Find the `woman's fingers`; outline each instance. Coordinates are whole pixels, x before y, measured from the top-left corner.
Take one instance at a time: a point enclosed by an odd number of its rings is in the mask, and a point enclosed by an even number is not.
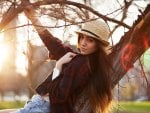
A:
[[[71,52],[66,53],[62,58],[60,58],[59,62],[60,60],[63,64],[66,63],[70,62],[72,59],[72,58],[76,56],[76,54]]]
[[[67,53],[56,62],[56,66],[55,67],[60,70],[61,70],[63,64],[68,63],[72,60],[72,58],[76,56],[76,54],[71,52],[69,52]]]
[[[71,58],[75,57],[77,55],[74,53],[70,52],[68,53]]]

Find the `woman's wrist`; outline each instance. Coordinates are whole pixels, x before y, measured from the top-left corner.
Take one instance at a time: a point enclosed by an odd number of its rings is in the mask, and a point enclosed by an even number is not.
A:
[[[56,64],[55,68],[56,68],[60,71],[61,71],[63,63],[62,65],[61,61],[57,61]]]
[[[29,7],[28,5],[24,11],[27,17],[31,20],[33,25],[35,25],[36,28],[39,33],[40,31],[40,33],[44,31],[46,29],[42,27],[39,27],[43,25],[42,24],[38,18],[37,19],[37,15],[36,11],[35,11],[33,6],[31,5],[29,5]]]

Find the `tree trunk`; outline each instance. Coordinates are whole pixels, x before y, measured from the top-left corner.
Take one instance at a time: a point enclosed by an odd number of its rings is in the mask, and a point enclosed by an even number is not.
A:
[[[112,72],[111,76],[112,76],[113,87],[118,83],[121,78],[125,75],[127,71],[133,67],[133,65],[137,59],[139,59],[142,54],[149,48],[150,44],[150,5],[149,5],[144,12],[145,14],[145,16],[143,18],[139,17],[139,18],[135,23],[131,29],[123,36],[117,45],[116,44],[112,52],[109,56],[111,60],[111,63],[113,67],[113,71],[110,72]]]

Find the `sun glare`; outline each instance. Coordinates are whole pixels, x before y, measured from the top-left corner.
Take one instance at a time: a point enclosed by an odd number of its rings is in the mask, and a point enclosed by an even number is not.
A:
[[[21,75],[26,75],[27,74],[26,70],[26,66],[27,62],[25,56],[22,54],[18,54],[17,56],[16,63],[17,71],[16,69],[17,72],[23,74]]]
[[[1,68],[7,57],[9,49],[7,45],[3,44],[0,44],[0,53],[1,51],[0,60],[0,71],[1,69]]]

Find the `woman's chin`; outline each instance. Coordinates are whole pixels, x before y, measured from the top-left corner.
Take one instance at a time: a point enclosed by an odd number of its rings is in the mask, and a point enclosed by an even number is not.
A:
[[[79,52],[83,55],[88,55],[88,53],[86,52]]]

